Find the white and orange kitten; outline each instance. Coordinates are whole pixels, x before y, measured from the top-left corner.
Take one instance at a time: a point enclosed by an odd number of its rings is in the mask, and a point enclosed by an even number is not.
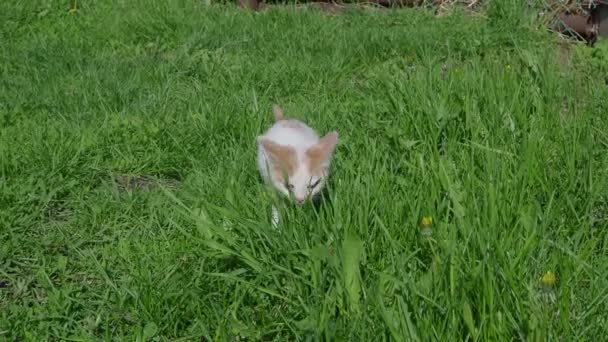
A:
[[[297,204],[302,204],[308,199],[314,198],[322,189],[328,176],[331,159],[338,141],[338,133],[333,131],[320,138],[314,130],[299,120],[285,118],[280,107],[276,104],[273,108],[275,123],[265,134],[257,137],[258,149],[258,167],[262,176],[266,183],[270,184],[279,192],[293,199]],[[278,222],[278,213],[273,206],[273,223],[275,227]]]

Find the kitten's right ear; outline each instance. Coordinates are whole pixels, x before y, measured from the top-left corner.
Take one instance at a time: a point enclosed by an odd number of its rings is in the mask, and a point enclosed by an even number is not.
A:
[[[296,156],[295,152],[292,147],[288,146],[281,145],[263,136],[259,136],[257,139],[258,144],[260,144],[269,155],[270,158],[273,163],[286,171],[290,175],[292,175],[295,169],[296,165]]]
[[[289,152],[288,148],[277,143],[263,136],[259,136],[257,139],[258,143],[269,153],[270,153],[273,158],[277,159],[281,159]]]
[[[256,139],[257,143],[263,147],[267,150],[272,150],[274,146],[272,145],[278,145],[272,141],[264,136],[258,136]]]
[[[275,104],[273,107],[273,112],[275,120],[275,121],[279,121],[284,120],[284,116],[283,112],[281,108],[278,104]]]
[[[287,159],[291,151],[287,146],[280,145],[273,141],[263,136],[259,136],[257,140],[260,145],[269,153],[271,158],[275,160],[280,160]]]

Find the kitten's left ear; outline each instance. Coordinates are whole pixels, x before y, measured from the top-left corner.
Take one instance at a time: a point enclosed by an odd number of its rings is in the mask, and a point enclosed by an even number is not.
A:
[[[312,170],[316,170],[320,167],[327,167],[338,142],[338,138],[339,136],[337,131],[332,131],[320,139],[318,143],[307,150],[306,153],[308,157],[310,165],[309,165]]]
[[[329,133],[328,133],[323,137],[320,140],[317,145],[321,149],[326,151],[326,153],[331,154],[333,153],[338,142],[339,135],[337,131],[333,131]]]

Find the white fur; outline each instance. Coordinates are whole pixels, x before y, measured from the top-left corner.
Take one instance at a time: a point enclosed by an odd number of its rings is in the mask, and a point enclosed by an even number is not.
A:
[[[273,204],[272,208],[271,217],[271,221],[273,228],[277,228],[279,223],[279,214],[277,209]]]

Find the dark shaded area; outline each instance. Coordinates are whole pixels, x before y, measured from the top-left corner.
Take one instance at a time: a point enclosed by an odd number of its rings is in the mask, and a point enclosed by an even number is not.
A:
[[[599,36],[608,37],[608,0],[592,0],[594,1],[569,2],[547,3],[546,9],[555,14],[551,29],[574,38],[585,41],[590,45],[594,44]],[[333,14],[340,14],[348,5],[363,4],[375,4],[382,8],[392,8],[424,6],[440,7],[454,4],[454,2],[440,0],[436,1],[416,0],[384,0],[352,1],[314,0],[305,2],[320,10]],[[264,10],[268,5],[281,5],[289,2],[274,0],[267,1],[259,0],[236,0],[237,6],[254,11]],[[471,1],[459,4],[471,9],[479,7],[485,1],[471,0]]]
[[[559,15],[553,27],[553,29],[563,34],[585,41],[590,45],[594,44],[599,36],[608,37],[608,1],[600,0],[598,1],[586,1],[581,3],[578,7],[570,9],[571,8],[564,9]]]
[[[141,175],[117,175],[114,180],[116,183],[117,187],[120,192],[131,191],[150,191],[158,188],[162,186],[172,189],[176,188],[179,182],[173,179],[169,179],[161,180],[151,176]]]
[[[389,8],[392,7],[406,7],[421,6],[425,4],[425,0],[376,0],[347,2],[340,1],[323,0],[319,1],[313,1],[307,2],[320,9],[332,13],[338,12],[348,4],[375,4],[380,6]],[[271,1],[265,2],[257,0],[236,0],[237,6],[256,11],[264,9],[267,4],[279,5],[283,3],[279,1]]]

